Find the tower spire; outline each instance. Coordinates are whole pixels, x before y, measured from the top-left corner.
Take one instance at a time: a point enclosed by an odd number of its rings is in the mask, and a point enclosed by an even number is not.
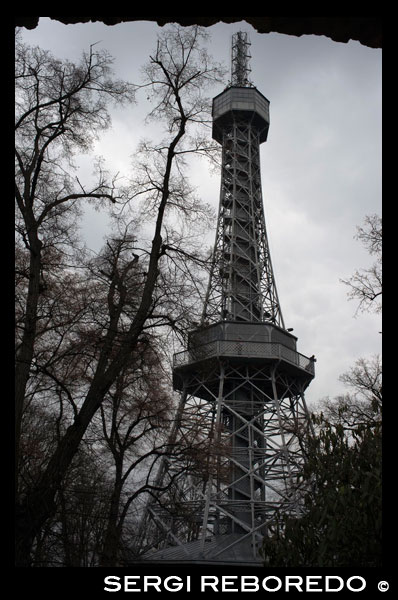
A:
[[[231,80],[232,86],[243,87],[252,86],[249,80],[249,76],[251,71],[249,64],[249,60],[251,56],[249,51],[250,43],[247,32],[240,31],[233,34],[232,39]]]

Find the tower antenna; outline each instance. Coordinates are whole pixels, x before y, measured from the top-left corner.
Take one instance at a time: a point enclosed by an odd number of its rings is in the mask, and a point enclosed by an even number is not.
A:
[[[251,70],[249,64],[249,60],[251,57],[249,49],[251,44],[247,32],[240,31],[233,34],[232,39],[231,79],[231,85],[239,87],[249,87],[252,85],[249,79],[249,77]]]

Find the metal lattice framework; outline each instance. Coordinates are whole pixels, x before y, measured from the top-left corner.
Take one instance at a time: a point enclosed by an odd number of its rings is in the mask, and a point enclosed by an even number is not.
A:
[[[269,321],[280,326],[284,327],[283,319],[274,278],[265,223],[261,187],[259,140],[259,132],[256,126],[238,115],[231,123],[223,129],[222,144],[222,171],[219,213],[216,234],[216,239],[211,274],[202,318],[202,322],[216,322],[221,317],[245,321]],[[235,99],[239,92],[234,92]]]
[[[259,147],[267,138],[269,122],[269,101],[248,82],[248,42],[246,34],[233,37],[232,85],[213,100],[213,136],[222,146],[222,168],[219,212],[212,266],[207,295],[200,326],[189,333],[187,349],[174,355],[173,374],[174,389],[180,392],[180,400],[169,442],[170,454],[164,458],[155,482],[159,493],[156,501],[150,502],[142,525],[140,543],[151,542],[154,552],[146,556],[146,560],[176,562],[238,564],[261,564],[258,551],[262,538],[272,530],[276,513],[299,514],[301,509],[297,488],[299,474],[303,464],[302,437],[311,426],[303,393],[314,376],[314,360],[299,353],[296,347],[297,338],[285,329],[272,267],[266,230],[261,189]]]
[[[250,68],[249,61],[251,56],[249,50],[250,46],[250,42],[248,38],[248,34],[245,32],[237,32],[232,37],[231,73],[231,82],[233,86],[245,87],[252,84],[249,80]]]

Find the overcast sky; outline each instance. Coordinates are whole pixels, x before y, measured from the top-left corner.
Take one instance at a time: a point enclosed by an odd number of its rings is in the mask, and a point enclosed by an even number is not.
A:
[[[368,48],[357,42],[339,43],[322,36],[306,35],[299,37],[277,34],[259,34],[248,23],[220,24],[207,28],[211,36],[209,47],[212,54],[230,67],[231,35],[238,30],[248,31],[251,42],[251,77],[254,84],[270,101],[270,129],[267,142],[261,146],[262,181],[265,215],[275,276],[286,327],[293,327],[298,339],[298,351],[308,356],[316,355],[316,376],[305,395],[310,404],[326,396],[334,397],[347,390],[337,379],[359,359],[381,353],[381,316],[372,314],[355,314],[357,303],[347,300],[347,288],[339,280],[348,277],[357,269],[369,266],[374,260],[354,237],[357,225],[362,225],[366,215],[381,214],[381,50]],[[50,50],[58,57],[77,61],[91,43],[99,42],[114,58],[114,68],[119,77],[135,83],[140,83],[140,69],[156,46],[156,37],[161,28],[150,22],[133,22],[110,26],[99,24],[64,25],[41,16],[39,26],[32,31],[22,30],[25,42]],[[113,112],[113,126],[96,145],[95,153],[104,157],[110,170],[129,174],[132,154],[141,137],[148,136],[143,120],[148,108],[143,100],[137,105]],[[218,208],[220,175],[210,175],[205,164],[201,162],[190,175],[202,199]],[[89,246],[97,251],[102,244],[107,228],[105,216],[90,210],[81,224]],[[214,89],[214,96],[222,91],[223,86]]]

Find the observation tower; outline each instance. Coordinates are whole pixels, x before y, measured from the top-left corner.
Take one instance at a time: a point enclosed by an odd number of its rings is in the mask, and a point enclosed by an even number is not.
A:
[[[303,456],[300,444],[301,434],[310,426],[304,393],[314,376],[314,359],[297,352],[297,338],[285,326],[276,287],[267,237],[262,197],[260,166],[260,145],[267,140],[269,125],[269,101],[250,82],[248,33],[238,32],[232,37],[232,63],[231,84],[213,99],[213,138],[222,145],[221,190],[215,244],[207,294],[199,326],[188,333],[187,349],[174,355],[173,368],[173,386],[180,394],[180,401],[169,443],[174,452],[164,459],[157,476],[158,499],[149,502],[140,541],[151,540],[153,547],[145,556],[144,562],[219,565],[262,565],[259,552],[263,538],[272,532],[276,513],[300,514],[301,506],[295,490]]]

